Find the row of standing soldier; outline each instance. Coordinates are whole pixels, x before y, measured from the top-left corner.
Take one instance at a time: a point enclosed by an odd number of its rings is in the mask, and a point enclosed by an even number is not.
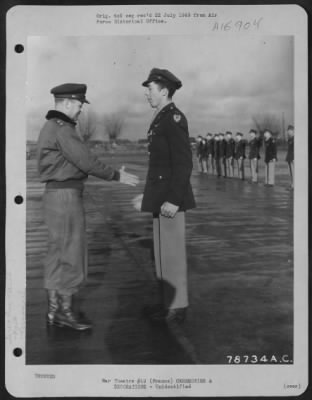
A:
[[[275,166],[277,159],[277,143],[270,130],[264,130],[263,141],[256,130],[251,129],[249,133],[250,139],[248,143],[243,137],[243,133],[237,132],[234,138],[232,132],[221,133],[213,135],[209,133],[203,138],[200,134],[197,138],[197,156],[199,172],[215,174],[219,177],[231,178],[235,176],[235,169],[237,177],[243,180],[245,179],[245,160],[248,158],[252,183],[258,183],[258,177],[260,154],[260,149],[264,146],[265,179],[265,185],[272,186],[275,184]],[[288,146],[286,160],[288,164],[291,183],[293,189],[294,162],[294,127],[290,124],[287,129],[288,139]],[[250,151],[247,154],[247,143]]]

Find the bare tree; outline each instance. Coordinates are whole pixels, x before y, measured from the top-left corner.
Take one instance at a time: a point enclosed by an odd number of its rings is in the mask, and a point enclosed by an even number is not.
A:
[[[263,135],[264,131],[267,129],[269,129],[275,137],[279,136],[281,132],[281,122],[279,118],[276,114],[270,113],[260,113],[262,114],[257,114],[252,116],[252,120],[256,128],[261,135]]]
[[[105,131],[109,138],[110,142],[115,142],[117,138],[121,136],[124,124],[124,117],[122,111],[118,111],[107,115],[103,118],[103,123],[105,130]]]

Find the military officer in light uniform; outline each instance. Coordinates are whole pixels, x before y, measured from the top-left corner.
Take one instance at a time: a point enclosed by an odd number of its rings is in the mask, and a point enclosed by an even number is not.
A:
[[[46,116],[46,121],[40,133],[37,146],[38,168],[41,182],[46,184],[43,198],[44,212],[44,217],[48,230],[48,251],[44,266],[44,286],[47,290],[48,296],[48,304],[47,321],[49,325],[66,326],[76,330],[91,329],[91,324],[85,321],[81,321],[73,312],[72,305],[72,297],[86,281],[87,273],[87,248],[85,226],[85,218],[82,199],[84,183],[89,174],[105,180],[115,181],[134,186],[138,183],[137,177],[127,173],[122,169],[118,171],[106,165],[90,152],[79,136],[76,130],[76,124],[84,103],[88,103],[86,96],[87,87],[83,84],[64,84],[50,89],[55,99],[55,109],[48,112]]]
[[[141,207],[141,211],[153,213],[153,232],[156,273],[160,286],[160,304],[148,308],[149,316],[153,321],[161,322],[172,321],[180,322],[184,320],[189,303],[188,298],[188,286],[185,235],[185,211],[196,207],[190,182],[192,170],[192,155],[189,143],[189,136],[187,119],[171,100],[175,92],[182,86],[181,81],[168,70],[155,68],[150,73],[147,80],[142,83],[146,89],[146,97],[151,106],[156,111],[148,132],[149,143],[149,163],[145,187]]]
[[[294,187],[294,126],[290,125],[289,125],[287,129],[288,140],[287,141],[287,151],[286,160],[288,164],[291,183],[290,188],[293,189]]]
[[[265,163],[265,186],[274,186],[275,182],[275,166],[277,159],[277,148],[276,141],[273,137],[271,131],[267,129],[267,130],[264,131],[264,135]]]

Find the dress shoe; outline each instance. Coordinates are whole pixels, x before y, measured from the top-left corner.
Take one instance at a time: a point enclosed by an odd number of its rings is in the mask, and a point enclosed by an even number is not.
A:
[[[161,311],[157,313],[155,313],[150,316],[150,320],[155,323],[181,323],[185,321],[187,308],[186,307],[184,308],[166,309]]]
[[[152,316],[153,314],[158,313],[162,311],[164,311],[164,307],[161,303],[157,304],[145,305],[142,310],[142,312],[143,316],[148,317]]]

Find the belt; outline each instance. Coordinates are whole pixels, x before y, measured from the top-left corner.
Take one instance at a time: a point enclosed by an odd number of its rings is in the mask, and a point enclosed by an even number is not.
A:
[[[76,189],[81,190],[84,188],[84,184],[82,180],[78,180],[70,179],[71,180],[59,181],[50,181],[46,182],[46,188],[49,189]]]

